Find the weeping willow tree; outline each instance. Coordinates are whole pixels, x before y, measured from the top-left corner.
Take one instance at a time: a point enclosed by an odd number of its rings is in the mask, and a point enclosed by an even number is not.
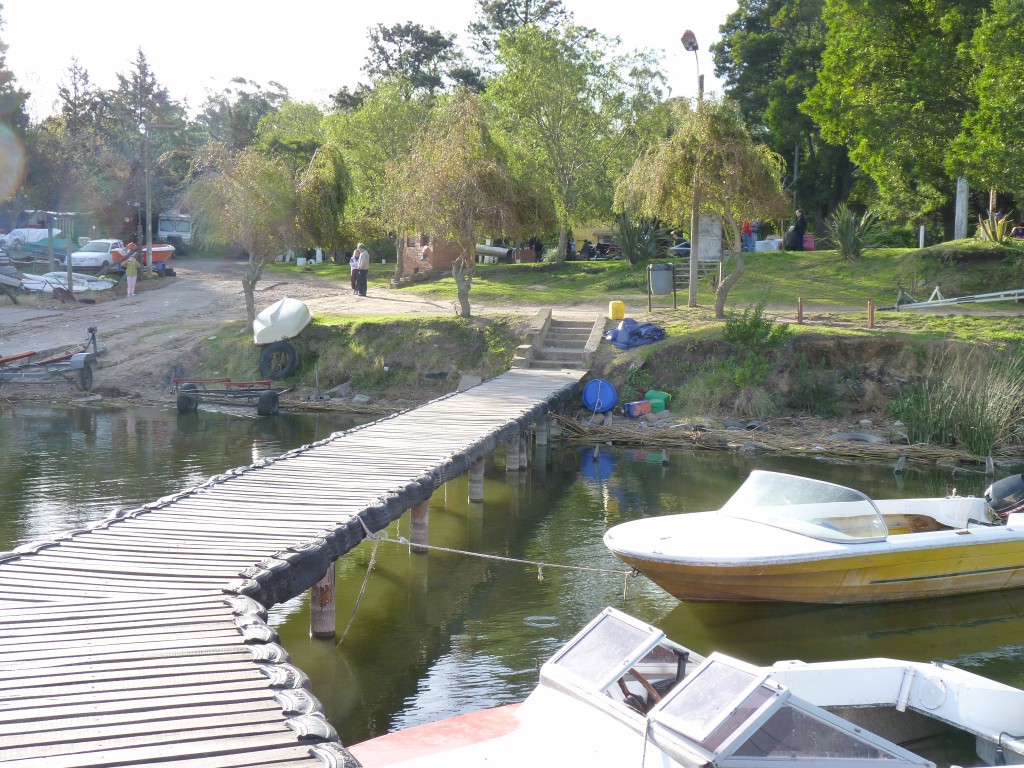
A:
[[[616,208],[620,210],[670,221],[684,221],[691,217],[695,189],[699,190],[701,213],[714,213],[721,217],[735,253],[734,269],[717,287],[715,305],[716,317],[724,319],[724,308],[729,289],[739,280],[745,270],[741,246],[741,223],[744,218],[773,218],[787,215],[789,201],[781,185],[785,172],[785,160],[767,147],[756,143],[744,124],[738,105],[725,99],[705,99],[694,108],[685,102],[676,103],[672,134],[638,159],[616,187]]]
[[[337,237],[339,222],[348,194],[348,175],[340,155],[331,147],[321,147],[314,155],[308,166],[297,174],[279,157],[266,155],[251,149],[208,157],[209,168],[186,192],[186,204],[196,215],[198,236],[205,242],[228,246],[239,245],[249,253],[249,262],[242,281],[247,317],[247,330],[251,331],[256,314],[254,291],[265,267],[287,249],[302,245],[333,246]]]
[[[396,159],[387,170],[393,221],[400,222],[407,232],[428,232],[440,240],[457,246],[459,255],[451,266],[457,287],[460,317],[471,317],[470,293],[475,267],[475,245],[479,237],[513,237],[552,226],[551,206],[536,189],[516,178],[511,171],[507,155],[491,135],[479,97],[468,92],[462,91],[439,103],[413,142],[409,153]]]

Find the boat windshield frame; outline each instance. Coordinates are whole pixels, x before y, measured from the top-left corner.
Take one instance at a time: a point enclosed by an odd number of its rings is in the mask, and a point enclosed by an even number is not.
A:
[[[654,706],[648,716],[650,724],[649,733],[654,743],[686,764],[702,764],[726,768],[760,768],[774,763],[792,765],[794,761],[808,768],[825,768],[839,764],[849,768],[909,768],[914,765],[934,768],[934,763],[874,733],[795,695],[788,687],[772,678],[770,669],[756,667],[715,652],[681,683]],[[809,723],[815,735],[801,739],[799,728],[789,729],[793,742],[778,742],[783,754],[755,754],[758,750],[773,746],[788,731],[772,727],[772,719],[780,714],[783,721]],[[821,749],[821,754],[785,754],[790,749]],[[844,755],[831,753],[836,749],[849,751]]]
[[[826,542],[845,544],[859,544],[886,541],[889,531],[883,516],[872,499],[860,491],[825,481],[777,472],[753,470],[748,478],[717,513],[722,515],[767,525]]]
[[[541,678],[593,693],[602,693],[612,686],[632,667],[665,639],[664,632],[611,607],[607,607],[548,660],[541,668]]]

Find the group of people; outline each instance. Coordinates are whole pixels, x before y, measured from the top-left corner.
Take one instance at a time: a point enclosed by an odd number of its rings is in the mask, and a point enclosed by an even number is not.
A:
[[[793,225],[786,231],[782,245],[783,249],[788,250],[800,251],[804,250],[804,237],[807,227],[807,221],[803,209],[798,209],[795,213]],[[756,245],[761,227],[761,221],[744,219],[741,226],[742,252],[752,252],[756,249]]]
[[[365,297],[367,294],[367,279],[370,261],[370,255],[364,244],[359,242],[349,261],[351,275],[350,282],[353,295],[357,295]]]
[[[741,230],[742,252],[752,252],[754,251],[761,224],[760,220],[756,220],[743,219]]]

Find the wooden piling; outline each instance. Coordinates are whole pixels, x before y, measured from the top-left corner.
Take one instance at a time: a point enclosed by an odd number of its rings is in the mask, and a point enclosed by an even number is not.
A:
[[[484,459],[479,459],[471,465],[468,474],[468,502],[482,502],[484,499],[484,472],[485,464]]]
[[[410,513],[411,528],[410,533],[411,551],[420,554],[426,554],[428,550],[423,546],[428,544],[429,499],[411,508]]]
[[[803,297],[798,297],[797,308],[797,324],[803,324],[803,312],[804,308],[803,303]]]
[[[335,589],[336,571],[335,562],[330,563],[323,578],[310,588],[310,629],[311,637],[318,638],[327,638],[334,637],[336,632],[336,610]]]
[[[873,299],[868,299],[868,328],[870,329],[874,328],[874,310],[875,308]]]

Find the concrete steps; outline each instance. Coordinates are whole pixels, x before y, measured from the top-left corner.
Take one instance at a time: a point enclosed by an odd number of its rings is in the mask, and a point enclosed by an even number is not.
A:
[[[518,348],[512,367],[554,370],[568,369],[575,370],[587,370],[602,335],[605,323],[603,317],[590,320],[552,318],[551,310],[541,310],[528,333],[527,343]]]

